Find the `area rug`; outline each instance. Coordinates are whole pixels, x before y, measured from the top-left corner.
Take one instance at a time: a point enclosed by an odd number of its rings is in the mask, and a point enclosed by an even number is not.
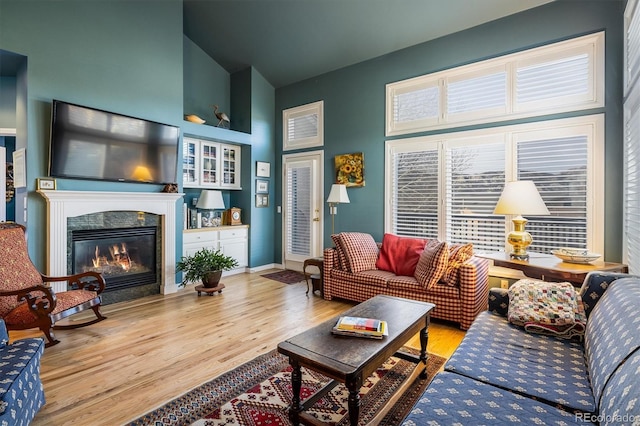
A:
[[[305,276],[301,272],[290,270],[283,270],[277,272],[261,275],[263,277],[267,278],[287,284],[293,284],[298,283],[305,280]]]
[[[291,424],[286,413],[291,400],[291,369],[286,358],[273,350],[246,363],[181,396],[132,422],[131,426],[148,425],[160,426],[173,425],[235,425],[256,426],[260,425],[287,426]],[[360,423],[365,424],[376,416],[414,369],[415,364],[392,356],[365,383],[361,389]],[[385,425],[399,425],[436,373],[440,370],[446,359],[435,355],[429,355],[427,380],[416,379],[409,387],[380,422]],[[326,396],[320,399],[308,412],[320,420],[339,426],[349,424],[347,406],[348,392],[343,385],[338,385]],[[302,368],[302,382],[301,399],[305,399],[330,380],[315,372]],[[408,352],[417,353],[413,348],[403,348]]]

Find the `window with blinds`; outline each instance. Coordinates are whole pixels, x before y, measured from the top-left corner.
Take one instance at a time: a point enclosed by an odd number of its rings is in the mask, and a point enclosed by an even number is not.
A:
[[[533,236],[534,243],[528,251],[544,253],[559,247],[587,248],[592,251],[603,252],[603,215],[600,209],[604,199],[603,171],[604,121],[602,115],[597,115],[408,139],[387,141],[387,155],[385,161],[388,174],[385,219],[385,232],[401,235],[440,239],[452,243],[472,242],[477,251],[509,250],[505,237],[512,227],[511,217],[492,214],[506,181],[517,180],[533,180],[550,212],[549,216],[527,217],[527,229]]]
[[[323,145],[323,101],[321,101],[285,110],[283,112],[283,150],[290,150],[321,146]]]
[[[640,67],[640,14],[637,1],[629,0],[625,12],[625,45],[624,54],[625,82],[624,105],[624,163],[625,167],[624,180],[623,248],[624,261],[628,266],[630,274],[640,274],[640,268],[640,85],[639,81]]]
[[[539,115],[589,109],[604,106],[604,33],[600,32],[544,46],[390,84],[386,85],[386,135],[391,136],[471,124],[496,122]]]
[[[287,207],[286,216],[288,229],[296,231],[287,233],[286,249],[287,253],[304,256],[309,256],[311,252],[311,213],[312,209],[311,190],[311,168],[305,166],[300,167],[291,167],[287,169],[286,181],[287,193]]]

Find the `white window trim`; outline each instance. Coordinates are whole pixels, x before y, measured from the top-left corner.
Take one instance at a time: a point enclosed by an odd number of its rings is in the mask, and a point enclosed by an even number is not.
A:
[[[516,142],[528,140],[534,136],[553,131],[554,136],[561,135],[565,130],[569,134],[575,134],[576,127],[581,127],[588,136],[593,149],[589,150],[587,183],[589,189],[587,201],[587,247],[592,251],[604,254],[604,135],[604,114],[599,114],[572,118],[560,119],[444,134],[385,141],[385,158],[384,233],[393,233],[393,181],[391,173],[393,173],[393,153],[420,151],[426,148],[444,150],[445,144],[459,144],[462,139],[473,145],[475,140],[481,142],[488,137],[504,138],[507,148],[505,175],[506,180],[512,180],[515,173],[514,155],[509,155]],[[442,215],[447,209],[443,173],[442,174],[444,157],[441,153],[439,166],[440,186],[438,215],[439,215],[439,239],[446,240],[446,228]],[[511,225],[510,221],[506,221],[505,236]],[[509,249],[505,238],[505,249]]]
[[[324,131],[323,116],[324,102],[321,101],[316,102],[288,109],[283,110],[283,151],[287,151],[315,147],[320,147],[324,145]],[[289,138],[288,125],[289,119],[313,114],[317,115],[318,119],[317,136],[313,137],[292,140]]]
[[[386,84],[386,104],[385,131],[386,137],[461,126],[496,122],[536,116],[604,107],[604,70],[605,32],[596,33],[567,40],[454,68],[392,83]],[[589,72],[590,96],[577,97],[554,105],[552,101],[534,102],[527,105],[516,105],[515,88],[515,74],[519,66],[542,61],[549,58],[561,57],[579,52],[586,52],[593,55]],[[470,113],[453,120],[446,116],[446,86],[448,80],[456,79],[463,75],[467,78],[485,75],[490,69],[507,69],[507,94],[506,113],[496,115],[496,111]],[[394,96],[400,93],[407,92],[424,87],[433,87],[437,84],[440,88],[440,111],[438,119],[417,120],[410,122],[398,123],[394,122]]]

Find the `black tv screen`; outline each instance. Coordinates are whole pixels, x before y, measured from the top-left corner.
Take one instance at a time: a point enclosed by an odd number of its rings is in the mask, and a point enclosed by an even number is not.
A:
[[[159,123],[69,103],[53,99],[49,165],[49,175],[53,177],[129,182],[139,182],[163,184],[176,182],[177,173],[179,138],[179,127]]]

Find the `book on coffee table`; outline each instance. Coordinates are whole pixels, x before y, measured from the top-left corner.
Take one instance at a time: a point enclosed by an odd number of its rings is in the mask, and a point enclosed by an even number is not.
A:
[[[339,318],[336,324],[332,329],[333,334],[348,336],[371,338],[382,339],[384,335],[388,335],[387,325],[386,321],[369,318],[344,316]]]

